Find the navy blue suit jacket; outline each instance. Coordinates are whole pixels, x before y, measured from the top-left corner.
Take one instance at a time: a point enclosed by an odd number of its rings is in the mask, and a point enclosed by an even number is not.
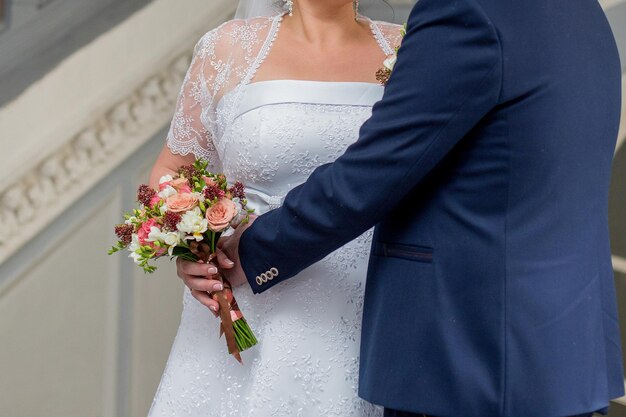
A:
[[[337,162],[317,168],[306,183],[289,192],[282,207],[259,218],[242,236],[239,251],[243,268],[255,293],[285,281],[376,224],[368,275],[362,333],[360,395],[371,402],[395,409],[451,417],[552,417],[572,415],[603,408],[611,398],[622,395],[624,386],[607,221],[609,180],[620,115],[620,62],[612,33],[597,0],[420,0],[412,11],[398,61],[384,95],[361,130],[360,137]],[[279,276],[258,286],[255,277],[273,268]]]

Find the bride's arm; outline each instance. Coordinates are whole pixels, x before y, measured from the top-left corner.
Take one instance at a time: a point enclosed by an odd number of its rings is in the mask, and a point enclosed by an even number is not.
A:
[[[501,88],[502,66],[499,38],[494,27],[480,6],[474,0],[459,2],[432,0],[420,0],[412,12],[396,66],[382,101],[375,105],[371,119],[361,129],[360,139],[335,163],[318,168],[306,183],[288,193],[283,207],[258,218],[242,235],[238,252],[241,265],[254,292],[261,292],[301,271],[378,223],[396,208],[422,180],[450,151],[498,102]],[[277,276],[261,285],[257,284],[256,277],[271,270]]]
[[[151,172],[149,185],[153,188],[158,190],[159,186],[159,179],[163,176],[176,174],[177,170],[180,166],[191,164],[195,161],[195,157],[192,153],[185,156],[172,153],[169,147],[165,144],[153,166]]]
[[[167,135],[167,139],[152,169],[150,177],[150,186],[158,190],[161,176],[175,174],[181,166],[191,164],[199,157],[208,161],[210,169],[215,170],[220,164],[213,142],[214,127],[201,120],[201,113],[212,114],[215,88],[208,80],[216,80],[216,70],[209,61],[218,61],[214,55],[218,28],[204,35],[195,46],[192,60],[184,79],[176,104],[175,112]],[[192,296],[215,312],[220,305],[209,297],[208,292],[221,290],[223,284],[219,281],[206,278],[218,272],[213,266],[191,262],[187,262],[177,259],[177,274],[191,291]]]
[[[212,94],[206,80],[214,78],[213,69],[207,62],[206,52],[214,41],[214,30],[203,36],[195,45],[192,60],[184,79],[176,104],[175,112],[168,132],[166,142],[152,169],[150,177],[150,186],[158,189],[159,180],[162,176],[175,174],[180,166],[193,163],[197,157],[207,159],[211,168],[217,166],[219,161],[213,144],[212,129],[205,126],[201,120],[201,113],[212,105]]]

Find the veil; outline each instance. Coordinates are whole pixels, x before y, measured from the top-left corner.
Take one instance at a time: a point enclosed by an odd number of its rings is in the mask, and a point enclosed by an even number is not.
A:
[[[235,16],[236,19],[248,19],[253,17],[266,16],[266,17],[273,16],[285,11],[284,2],[283,0],[240,0]]]

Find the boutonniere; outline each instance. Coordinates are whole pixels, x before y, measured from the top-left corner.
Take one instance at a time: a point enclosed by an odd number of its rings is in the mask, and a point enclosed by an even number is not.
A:
[[[401,46],[395,47],[395,53],[391,55],[386,58],[383,63],[383,67],[378,70],[376,74],[376,78],[382,85],[386,85],[389,80],[396,63],[398,51]],[[405,23],[400,30],[401,38],[404,38],[406,35],[406,31],[407,25]]]

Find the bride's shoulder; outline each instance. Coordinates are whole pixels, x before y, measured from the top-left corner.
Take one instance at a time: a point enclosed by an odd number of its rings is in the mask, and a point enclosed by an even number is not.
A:
[[[200,40],[200,43],[209,44],[216,44],[223,43],[232,46],[239,44],[245,40],[252,41],[267,34],[275,18],[273,17],[256,17],[248,19],[233,19],[225,22],[213,29],[205,33]]]
[[[375,25],[391,47],[395,48],[399,47],[403,37],[402,34],[403,25],[388,22],[384,21],[372,21],[373,25]]]

